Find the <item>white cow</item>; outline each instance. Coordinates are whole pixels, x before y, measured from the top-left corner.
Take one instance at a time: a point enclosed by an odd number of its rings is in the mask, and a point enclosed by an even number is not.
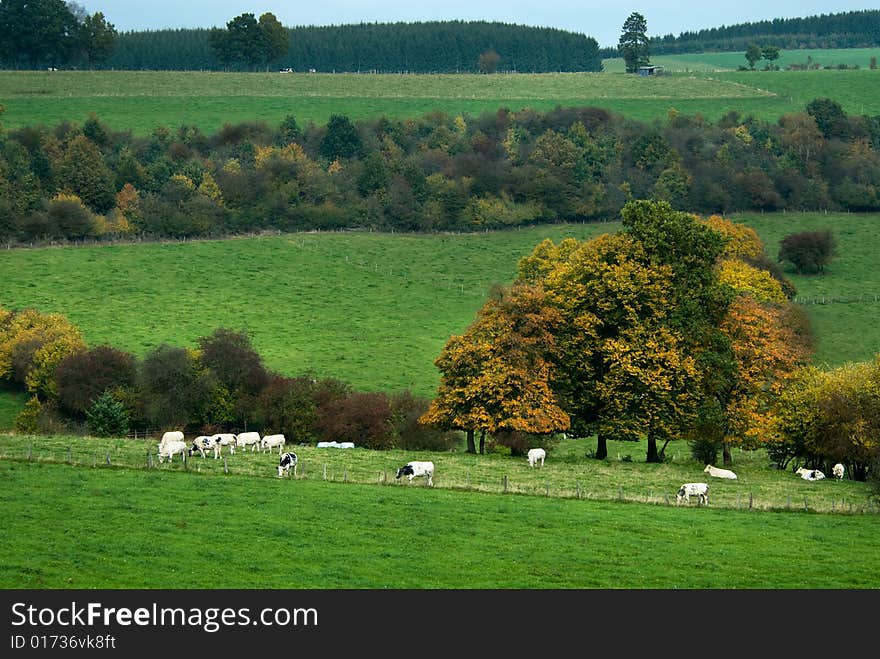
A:
[[[426,486],[433,486],[434,463],[429,461],[412,461],[397,470],[396,479],[400,479],[402,476],[406,476],[410,482],[417,477],[426,477]]]
[[[260,449],[261,453],[265,449],[272,449],[277,447],[279,455],[281,454],[286,442],[284,434],[275,434],[273,435],[268,435],[263,438],[260,443]]]
[[[836,463],[832,468],[832,472],[835,478],[839,480],[843,479],[845,472],[844,466],[840,463]]]
[[[688,504],[691,496],[698,496],[698,504],[704,504],[708,505],[709,486],[705,483],[687,483],[682,484],[676,496],[676,504],[680,503],[683,499]]]
[[[709,474],[714,477],[725,479],[737,480],[737,476],[734,472],[726,469],[717,468],[711,465],[707,465],[703,472]]]
[[[229,448],[230,454],[235,455],[236,435],[231,433],[220,433],[212,436],[218,448],[219,455],[222,455],[222,446],[228,446]]]
[[[825,474],[817,469],[812,469],[798,468],[795,473],[801,476],[802,479],[809,481],[813,481],[820,480],[825,478]]]
[[[528,463],[530,467],[534,467],[539,461],[543,468],[546,455],[546,451],[542,448],[533,448],[529,450],[527,455],[528,459]]]
[[[295,470],[298,460],[297,455],[292,452],[282,454],[279,460],[278,471],[278,477],[280,478],[285,474],[289,474],[291,469]]]
[[[355,444],[351,442],[322,441],[317,443],[316,448],[355,448]]]
[[[164,443],[164,445],[160,443],[158,451],[158,458],[160,463],[162,463],[166,457],[171,462],[173,462],[173,456],[180,452],[182,461],[186,459],[187,446],[186,442],[178,440],[169,440]]]
[[[168,441],[184,441],[185,437],[183,431],[167,431],[164,432],[159,444],[160,450]]]
[[[256,452],[261,440],[260,433],[256,432],[245,432],[243,433],[239,433],[236,437],[236,446],[246,450],[247,446],[252,446],[252,452]]]

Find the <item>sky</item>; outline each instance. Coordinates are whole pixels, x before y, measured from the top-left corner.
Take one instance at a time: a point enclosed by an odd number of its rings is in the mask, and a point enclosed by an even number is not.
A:
[[[243,13],[262,14],[270,11],[286,27],[371,23],[461,20],[466,21],[482,20],[538,27],[551,27],[595,37],[600,47],[616,46],[625,20],[633,11],[645,16],[649,36],[678,35],[682,32],[780,18],[793,18],[878,8],[876,0],[853,2],[841,0],[736,0],[729,2],[698,0],[671,1],[647,0],[631,3],[614,0],[594,1],[584,0],[319,0],[312,2],[295,2],[226,0],[76,0],[90,15],[99,12],[120,32],[163,29],[224,27],[229,20]]]

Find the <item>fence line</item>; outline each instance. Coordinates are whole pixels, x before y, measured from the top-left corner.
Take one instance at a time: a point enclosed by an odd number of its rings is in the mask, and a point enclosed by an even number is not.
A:
[[[796,296],[792,299],[793,302],[804,305],[833,304],[846,304],[875,303],[880,302],[880,294],[860,294],[856,296],[830,295]]]
[[[442,479],[440,488],[445,489],[496,494],[538,496],[554,498],[630,503],[661,504],[673,507],[703,507],[699,504],[686,504],[671,500],[668,491],[657,495],[653,489],[636,493],[627,492],[621,483],[615,489],[585,490],[580,481],[569,483],[529,483],[518,485],[506,474],[494,481],[474,482],[467,470],[464,480]],[[104,450],[104,460],[98,461],[98,450],[73,451],[71,446],[64,448],[55,447],[55,454],[41,455],[35,453],[34,444],[30,443],[18,453],[0,452],[0,460],[21,461],[88,467],[96,469],[182,469],[191,472],[188,460],[160,463],[153,460],[153,452],[148,449],[141,459],[133,459],[131,455],[112,456],[109,450]],[[321,480],[338,483],[395,487],[427,487],[427,484],[403,483],[388,478],[387,469],[379,473],[378,479],[373,476],[376,472],[368,467],[369,473],[364,475],[352,472],[348,466],[342,468],[341,475],[337,475],[332,465],[322,463]],[[836,514],[879,514],[880,508],[875,500],[869,499],[863,504],[854,505],[852,501],[832,498],[812,502],[805,496],[803,500],[803,510]],[[201,464],[209,465],[219,473],[253,477],[276,477],[274,469],[272,475],[255,473],[251,469],[233,470],[224,455],[221,465],[213,466],[214,460],[198,461],[195,473],[202,473]],[[763,501],[759,505],[753,492],[748,492],[748,510],[792,510],[793,503],[790,494],[785,502]],[[709,508],[742,510],[741,492],[737,492],[735,501],[729,501],[720,506],[710,504]],[[309,480],[305,459],[298,462],[298,471],[290,475],[291,480]]]

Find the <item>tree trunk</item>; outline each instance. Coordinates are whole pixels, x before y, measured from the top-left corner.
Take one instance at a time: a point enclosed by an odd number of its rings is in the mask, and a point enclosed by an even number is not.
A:
[[[728,466],[732,464],[731,448],[730,442],[726,440],[722,442],[723,461],[723,465]]]
[[[479,452],[482,456],[484,454],[485,440],[485,430],[482,430],[481,432],[479,444]]]
[[[466,433],[467,437],[467,447],[466,452],[472,454],[476,454],[476,451],[474,437],[474,429],[467,429]]]
[[[660,463],[662,460],[658,452],[656,438],[650,432],[647,438],[647,454],[646,463]]]
[[[598,460],[603,460],[607,458],[607,439],[601,434],[597,434],[597,447],[595,457]]]

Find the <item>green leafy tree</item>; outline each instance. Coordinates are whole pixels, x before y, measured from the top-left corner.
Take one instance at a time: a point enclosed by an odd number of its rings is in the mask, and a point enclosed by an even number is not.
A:
[[[478,58],[478,70],[482,73],[496,73],[501,57],[494,49],[491,49],[480,54]]]
[[[80,48],[87,66],[93,66],[106,60],[113,52],[118,35],[114,25],[106,20],[103,12],[98,12],[92,15],[84,17],[79,29],[79,38]]]
[[[9,63],[15,67],[21,66],[34,68],[48,66],[60,66],[67,63],[77,46],[77,39],[79,26],[76,17],[64,0],[4,0],[0,5],[0,60]]]
[[[267,69],[270,63],[282,57],[288,52],[290,43],[288,30],[279,22],[274,14],[268,12],[263,14],[259,18],[258,25],[261,33],[262,59]]]
[[[754,70],[756,63],[763,57],[762,49],[756,44],[753,43],[748,45],[745,53],[745,57],[751,70]]]
[[[624,22],[618,44],[618,49],[625,61],[626,73],[636,73],[639,67],[648,65],[650,61],[650,40],[647,34],[647,23],[645,18],[641,13],[633,12]]]
[[[778,262],[790,262],[799,274],[822,273],[836,254],[836,241],[831,230],[822,230],[802,232],[787,235],[781,240],[778,255]]]
[[[761,58],[768,61],[770,64],[767,66],[772,67],[774,62],[779,58],[780,54],[780,48],[775,46],[770,45],[766,45],[761,48]]]
[[[319,147],[320,153],[323,157],[330,161],[340,158],[350,158],[360,154],[363,147],[361,139],[357,129],[348,117],[344,115],[332,114],[326,126],[326,130]]]

